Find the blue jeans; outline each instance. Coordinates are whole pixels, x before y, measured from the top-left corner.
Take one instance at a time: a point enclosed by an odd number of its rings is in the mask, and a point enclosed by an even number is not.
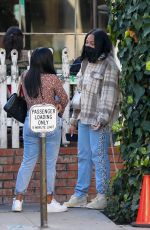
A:
[[[29,116],[27,115],[24,125],[23,129],[24,147],[23,161],[22,162],[18,172],[15,191],[15,194],[24,194],[26,191],[31,178],[32,174],[33,171],[39,156],[41,149],[41,145],[40,140],[41,138],[39,133],[36,133],[32,132],[29,126]],[[47,178],[47,194],[51,194],[54,193],[54,189],[56,170],[56,163],[60,147],[61,135],[61,118],[58,117],[57,122],[57,128],[52,132],[46,134],[46,156]]]
[[[88,192],[89,187],[90,185],[93,168],[93,164],[95,168],[96,189],[99,194],[105,194],[108,187],[110,176],[110,167],[108,151],[109,143],[109,131],[103,128],[100,129],[96,131],[92,130],[92,128],[88,125],[82,124],[79,120],[78,127],[78,176],[77,183],[75,189],[75,196],[80,197],[85,196]]]

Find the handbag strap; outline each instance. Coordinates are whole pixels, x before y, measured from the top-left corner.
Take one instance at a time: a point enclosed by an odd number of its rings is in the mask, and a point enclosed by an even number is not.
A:
[[[28,71],[24,71],[21,75],[19,79],[18,87],[17,92],[18,97],[20,95],[20,91],[22,84],[22,80],[25,75],[27,72]]]
[[[85,71],[88,64],[88,62],[89,61],[86,60],[82,61],[81,67],[81,71],[82,75],[83,75]]]
[[[18,85],[17,94],[19,96],[22,83],[21,84],[22,80],[22,76],[21,74]]]
[[[116,164],[115,157],[114,148],[112,136],[112,132],[110,132],[110,140],[111,150],[113,158],[114,168],[115,166],[115,170],[117,173],[119,169],[118,168]]]

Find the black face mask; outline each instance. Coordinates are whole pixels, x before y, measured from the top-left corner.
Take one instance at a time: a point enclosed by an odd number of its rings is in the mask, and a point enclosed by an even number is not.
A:
[[[85,46],[85,57],[87,57],[88,61],[94,63],[97,61],[97,53],[96,49],[88,46]]]

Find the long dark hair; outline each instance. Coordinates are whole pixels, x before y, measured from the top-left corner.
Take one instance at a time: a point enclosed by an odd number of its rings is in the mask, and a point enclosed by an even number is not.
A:
[[[85,46],[87,37],[91,34],[94,36],[95,47],[96,53],[96,59],[98,59],[102,54],[103,56],[102,60],[103,59],[105,59],[112,50],[112,43],[109,37],[106,32],[101,29],[94,29],[90,31],[86,34],[84,41],[81,57],[81,61],[82,60],[86,58]]]
[[[6,57],[7,59],[11,59],[11,51],[12,49],[16,49],[18,52],[18,59],[20,59],[21,55],[21,51],[23,48],[23,36],[22,31],[18,28],[20,27],[13,26],[11,27],[9,27],[4,36],[3,42],[5,50],[6,50]]]
[[[29,71],[27,73],[25,77],[25,86],[28,96],[32,98],[37,98],[39,94],[41,91],[41,74],[56,74],[56,72],[54,68],[53,59],[53,55],[49,48],[46,48],[42,47],[34,50],[31,56],[30,65]]]

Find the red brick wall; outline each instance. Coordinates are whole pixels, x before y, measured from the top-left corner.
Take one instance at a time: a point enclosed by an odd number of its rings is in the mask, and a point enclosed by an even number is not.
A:
[[[74,187],[76,182],[77,174],[77,151],[76,147],[61,147],[60,152],[57,163],[56,189],[56,199],[61,202],[67,201],[72,193],[73,195]],[[23,149],[0,149],[0,204],[4,204],[11,203],[14,192],[15,183],[17,174],[22,158]],[[40,175],[40,170],[39,163],[37,163],[30,182],[28,190],[25,197],[25,202],[39,202],[40,190],[40,183],[39,179]],[[115,160],[118,168],[121,169],[123,166],[120,157],[118,148],[115,148]],[[96,192],[95,189],[95,181],[93,176],[90,187],[89,192],[89,199],[94,197]],[[112,152],[111,154],[111,147],[109,153],[110,158],[111,168],[111,178],[115,173],[115,169],[113,161]]]

